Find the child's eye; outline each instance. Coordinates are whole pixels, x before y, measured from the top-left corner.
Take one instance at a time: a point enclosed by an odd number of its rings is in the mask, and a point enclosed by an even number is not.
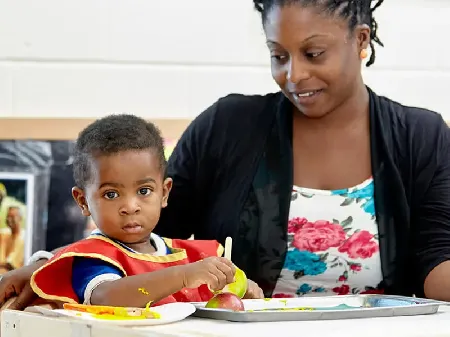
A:
[[[151,192],[150,188],[140,188],[139,190],[139,194],[142,195],[149,195]]]
[[[106,192],[104,195],[105,198],[109,200],[114,199],[118,197],[118,193],[113,191],[108,191],[110,192]]]

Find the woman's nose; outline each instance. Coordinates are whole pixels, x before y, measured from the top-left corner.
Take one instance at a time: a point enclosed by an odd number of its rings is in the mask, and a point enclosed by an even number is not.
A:
[[[310,77],[309,72],[306,65],[302,62],[293,58],[291,58],[289,63],[287,65],[288,69],[287,70],[286,79],[290,82],[294,84],[296,84]]]

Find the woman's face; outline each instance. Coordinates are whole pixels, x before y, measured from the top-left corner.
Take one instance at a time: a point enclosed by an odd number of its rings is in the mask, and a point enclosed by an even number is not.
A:
[[[350,32],[348,22],[340,17],[327,14],[321,14],[317,9],[310,7],[303,7],[297,4],[293,4],[280,7],[276,6],[268,11],[264,27],[268,47],[270,51],[272,76],[283,92],[299,111],[309,118],[320,118],[331,112],[348,100],[356,91],[361,82],[361,50],[368,47],[370,35],[370,31],[367,25],[360,25]]]

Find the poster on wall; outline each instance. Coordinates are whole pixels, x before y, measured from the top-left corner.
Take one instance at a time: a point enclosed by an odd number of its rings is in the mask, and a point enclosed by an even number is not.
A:
[[[21,268],[31,255],[32,248],[33,228],[33,213],[35,180],[35,176],[31,174],[6,172],[0,172],[0,275],[10,270]]]

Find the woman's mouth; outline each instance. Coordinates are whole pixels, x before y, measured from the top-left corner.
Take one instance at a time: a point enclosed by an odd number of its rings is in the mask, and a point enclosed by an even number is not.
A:
[[[309,105],[315,103],[318,97],[319,97],[323,90],[321,89],[318,90],[304,91],[296,93],[292,93],[294,99],[298,104],[303,105]]]

